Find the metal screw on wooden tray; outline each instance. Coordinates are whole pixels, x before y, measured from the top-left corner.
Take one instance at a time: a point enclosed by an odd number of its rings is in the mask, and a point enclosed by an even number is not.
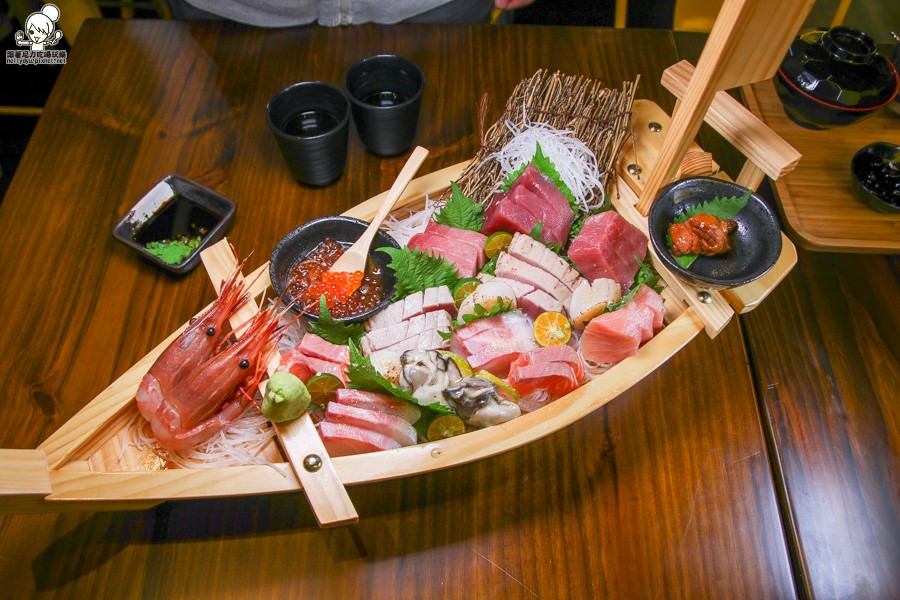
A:
[[[636,163],[632,163],[626,166],[626,170],[630,175],[637,176],[641,174],[642,170],[639,165],[635,164]]]
[[[712,298],[711,294],[707,291],[699,291],[698,294],[698,298],[703,304],[708,304],[712,302]]]
[[[321,468],[323,464],[322,460],[320,456],[313,454],[311,454],[306,456],[303,460],[303,466],[307,471],[312,472],[316,472]]]
[[[652,132],[656,133],[661,132],[663,128],[661,124],[657,122],[650,122],[648,125],[649,130]]]

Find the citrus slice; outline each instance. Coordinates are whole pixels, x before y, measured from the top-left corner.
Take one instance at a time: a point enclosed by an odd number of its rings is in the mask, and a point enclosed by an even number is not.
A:
[[[560,312],[548,311],[540,314],[535,320],[533,328],[534,337],[538,344],[544,347],[566,344],[571,337],[571,333],[572,329],[571,324],[566,316]]]
[[[310,394],[313,402],[317,404],[323,405],[332,399],[336,390],[345,386],[339,377],[326,373],[318,373],[310,378],[306,383],[306,387]]]
[[[453,300],[458,307],[468,295],[469,296],[481,283],[481,281],[473,277],[465,278],[459,280],[453,290]]]
[[[458,369],[463,378],[469,377],[473,375],[473,370],[466,358],[453,352],[440,349],[439,354],[444,357],[452,361]]]
[[[486,240],[484,246],[484,250],[485,254],[489,259],[494,257],[504,250],[509,247],[513,237],[511,233],[499,231],[490,235]]]
[[[475,372],[474,376],[483,378],[491,382],[497,387],[499,392],[507,396],[510,400],[518,402],[520,396],[516,389],[506,381],[493,374],[488,371],[480,370]]]
[[[465,425],[461,418],[455,415],[443,415],[436,418],[429,424],[426,434],[429,441],[436,441],[456,436],[465,433]]]

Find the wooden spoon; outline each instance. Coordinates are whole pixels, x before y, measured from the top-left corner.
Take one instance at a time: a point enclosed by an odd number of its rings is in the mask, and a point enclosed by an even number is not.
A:
[[[364,272],[371,244],[381,224],[400,197],[428,154],[428,150],[422,147],[416,147],[410,156],[394,182],[378,211],[371,220],[370,224],[357,241],[341,255],[328,272]]]

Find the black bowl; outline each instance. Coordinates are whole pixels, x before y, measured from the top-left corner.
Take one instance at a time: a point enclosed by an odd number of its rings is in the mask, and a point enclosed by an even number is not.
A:
[[[326,239],[332,239],[340,243],[346,248],[356,241],[368,227],[368,223],[359,219],[343,216],[330,216],[312,220],[300,226],[288,234],[278,242],[270,258],[269,270],[271,282],[277,295],[297,313],[301,312],[288,288],[289,275],[292,267],[304,258]],[[394,272],[386,266],[390,263],[390,256],[383,252],[376,252],[377,248],[388,246],[400,249],[400,245],[394,238],[382,231],[377,231],[371,249],[370,256],[381,269],[384,297],[375,307],[363,313],[334,319],[338,321],[356,322],[364,321],[387,306],[390,302],[395,290],[395,279]],[[302,313],[308,318],[316,319],[320,315],[317,310]]]
[[[893,214],[900,213],[900,146],[885,142],[877,142],[861,148],[851,160],[851,169],[854,191],[857,197],[871,208],[879,212]]]
[[[236,207],[231,200],[203,186],[176,174],[172,174],[165,177],[143,196],[115,226],[113,236],[119,241],[138,252],[146,260],[163,269],[179,275],[187,273],[199,264],[201,250],[222,239],[233,219]],[[190,254],[177,263],[168,263],[147,249],[147,243],[164,239],[170,240],[182,235],[190,237],[201,235],[200,243]]]
[[[648,218],[648,225],[652,244],[658,256],[672,272],[694,285],[709,289],[730,288],[746,284],[760,277],[770,270],[780,256],[782,243],[779,222],[775,214],[758,194],[752,193],[746,205],[734,219],[737,223],[737,230],[730,234],[731,250],[719,256],[699,256],[687,270],[675,261],[668,247],[666,238],[668,229],[675,219],[690,207],[711,200],[715,197],[743,196],[748,190],[734,183],[709,177],[690,177],[671,184],[663,189],[653,203]]]
[[[891,104],[900,88],[900,78],[891,61],[878,53],[875,42],[864,32],[843,26],[830,29],[818,29],[801,33],[791,45],[774,78],[775,88],[788,117],[801,126],[812,129],[827,129],[832,127],[849,125],[865,118]]]

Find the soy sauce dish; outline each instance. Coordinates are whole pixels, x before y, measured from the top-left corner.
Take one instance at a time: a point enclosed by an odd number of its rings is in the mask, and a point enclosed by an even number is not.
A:
[[[278,297],[295,312],[300,313],[310,319],[318,319],[320,307],[309,308],[314,302],[303,303],[294,293],[298,288],[297,279],[309,278],[309,271],[305,271],[303,263],[315,253],[320,256],[327,255],[331,261],[315,267],[314,271],[327,270],[337,257],[360,237],[369,224],[363,220],[344,216],[329,216],[310,221],[298,227],[279,241],[270,257],[269,270],[271,283]],[[390,304],[395,289],[394,271],[387,267],[391,260],[388,254],[376,250],[381,247],[400,248],[399,242],[383,231],[378,231],[371,246],[365,274],[373,289],[373,296],[363,309],[342,314],[336,310],[333,316],[335,321],[358,322],[364,321]],[[322,252],[326,244],[334,246],[336,242],[341,248],[336,252],[327,250]]]
[[[667,242],[668,228],[679,216],[692,207],[709,201],[716,197],[742,197],[749,190],[734,183],[709,177],[690,177],[676,182],[662,189],[651,207],[648,217],[648,224],[651,241],[657,255],[669,270],[693,285],[707,289],[722,289],[740,286],[759,278],[772,268],[780,255],[782,243],[779,220],[772,210],[756,193],[751,192],[747,203],[733,219],[738,226],[729,236],[731,249],[723,254],[712,256],[699,256],[688,269],[681,266],[674,258]]]
[[[235,205],[231,200],[195,182],[176,174],[172,174],[165,177],[143,196],[115,226],[112,234],[116,239],[137,252],[146,260],[167,271],[181,275],[193,270],[200,263],[200,251],[223,238],[234,217]]]

